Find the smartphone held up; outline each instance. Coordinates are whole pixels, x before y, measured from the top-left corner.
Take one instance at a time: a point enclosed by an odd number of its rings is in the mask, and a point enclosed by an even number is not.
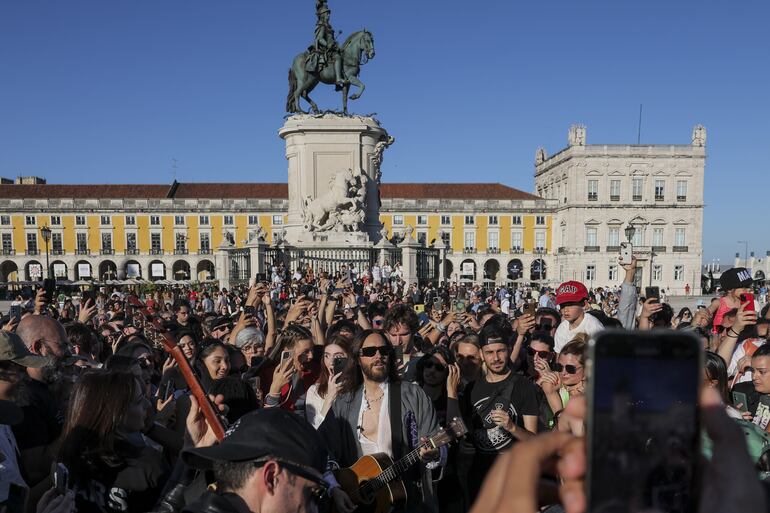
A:
[[[588,379],[587,444],[588,473],[586,481],[587,511],[693,513],[697,511],[698,492],[696,487],[700,456],[699,447],[700,433],[698,401],[703,370],[703,356],[699,341],[689,334],[676,332],[643,332],[605,331],[589,342],[589,353],[586,365]]]

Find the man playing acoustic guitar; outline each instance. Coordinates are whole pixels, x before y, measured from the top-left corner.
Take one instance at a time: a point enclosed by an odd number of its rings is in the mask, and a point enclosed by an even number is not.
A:
[[[355,357],[344,371],[342,393],[337,397],[319,430],[336,460],[343,468],[353,466],[362,456],[386,454],[394,460],[398,460],[428,441],[427,436],[435,433],[439,427],[436,414],[431,402],[420,387],[413,383],[400,382],[392,348],[380,331],[364,330],[355,337],[352,350]],[[401,507],[396,503],[397,511],[436,511],[435,502],[432,497],[431,470],[441,466],[446,458],[446,448],[422,447],[419,451],[419,465],[403,470],[401,477],[406,493],[406,503]],[[382,504],[382,492],[373,498],[377,504],[365,509],[388,512],[389,504]],[[365,490],[352,489],[340,478],[340,483],[356,503],[361,503],[361,497],[355,497]],[[386,499],[399,492],[392,487],[384,492]],[[354,478],[353,488],[357,488]]]

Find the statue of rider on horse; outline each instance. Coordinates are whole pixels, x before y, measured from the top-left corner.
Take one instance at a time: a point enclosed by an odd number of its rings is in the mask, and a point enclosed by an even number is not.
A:
[[[352,84],[360,89],[349,98],[354,100],[360,97],[366,87],[358,78],[360,67],[375,56],[373,35],[365,29],[354,33],[340,46],[337,42],[330,20],[331,13],[326,0],[316,0],[316,10],[317,20],[314,41],[307,51],[295,57],[289,73],[289,91],[286,108],[287,112],[294,113],[305,112],[301,109],[299,99],[304,98],[310,105],[312,112],[319,112],[317,105],[310,99],[309,94],[319,82],[335,85],[343,94],[343,112],[347,115],[347,103],[349,90]]]

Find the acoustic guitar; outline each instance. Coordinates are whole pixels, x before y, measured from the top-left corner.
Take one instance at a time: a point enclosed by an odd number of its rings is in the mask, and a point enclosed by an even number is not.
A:
[[[335,471],[335,476],[341,487],[357,506],[355,511],[359,513],[388,513],[392,507],[398,507],[406,503],[407,493],[401,476],[419,461],[421,448],[438,448],[451,443],[467,434],[467,429],[461,418],[454,418],[445,428],[441,428],[436,434],[394,463],[391,457],[383,453],[362,456],[353,466]]]

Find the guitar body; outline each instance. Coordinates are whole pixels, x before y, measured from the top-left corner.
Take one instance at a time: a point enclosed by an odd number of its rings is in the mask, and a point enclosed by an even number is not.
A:
[[[394,507],[398,507],[404,504],[406,500],[406,490],[402,481],[394,480],[380,489],[370,498],[361,493],[361,486],[368,481],[377,477],[385,470],[394,464],[388,454],[378,453],[361,457],[354,465],[348,468],[339,470],[334,474],[341,487],[357,506],[356,513],[387,513]]]

